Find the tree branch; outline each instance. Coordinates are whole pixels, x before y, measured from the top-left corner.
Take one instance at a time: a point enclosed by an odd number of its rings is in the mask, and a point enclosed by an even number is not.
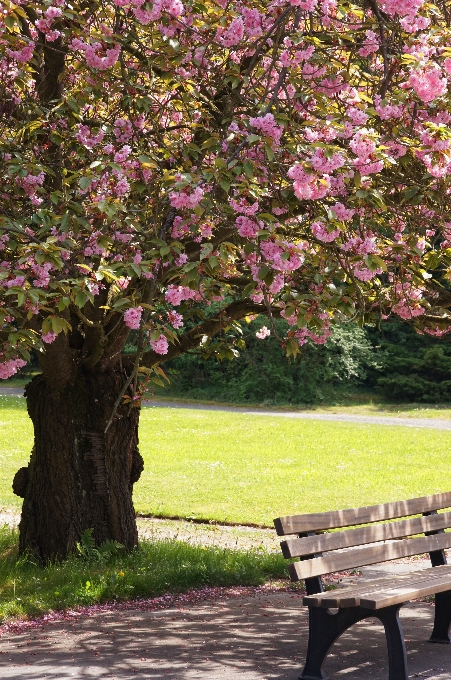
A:
[[[142,358],[142,365],[150,368],[156,364],[163,363],[198,346],[202,336],[207,335],[211,337],[218,333],[228,322],[240,319],[250,314],[267,314],[267,310],[266,305],[254,303],[248,300],[240,300],[232,303],[222,310],[218,318],[208,319],[194,328],[186,332],[178,338],[178,343],[170,346],[167,354],[162,357],[153,351],[149,351],[144,354]],[[273,315],[278,316],[279,310],[274,308],[272,311]]]

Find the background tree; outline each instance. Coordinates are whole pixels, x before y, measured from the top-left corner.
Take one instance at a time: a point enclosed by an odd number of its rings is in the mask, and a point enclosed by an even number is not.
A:
[[[27,388],[27,404],[35,429],[35,445],[29,465],[15,477],[15,490],[24,497],[19,545],[44,559],[69,552],[84,529],[93,526],[96,542],[114,538],[130,549],[137,540],[131,493],[143,465],[136,448],[141,374],[161,377],[161,362],[196,347],[223,357],[235,351],[229,331],[243,316],[262,312],[287,319],[289,326],[282,343],[291,356],[308,340],[326,342],[332,322],[343,317],[384,317],[393,312],[440,334],[448,329],[451,221],[448,174],[451,168],[451,121],[448,81],[451,67],[448,3],[427,4],[419,0],[290,0],[215,1],[182,0],[24,1],[2,3],[0,46],[1,138],[0,299],[1,378],[9,377],[27,360],[30,347],[38,350],[42,372]],[[131,329],[139,329],[135,356],[123,358],[122,350]],[[218,303],[218,313],[206,317],[202,309],[211,302]]]
[[[286,361],[283,348],[277,338],[270,336],[262,343],[256,335],[264,324],[268,324],[267,319],[262,316],[242,326],[242,337],[236,342],[240,356],[231,361],[218,361],[212,357],[207,359],[197,350],[183,354],[167,363],[165,371],[170,379],[170,384],[155,394],[168,394],[172,397],[185,397],[193,399],[211,399],[233,403],[286,404],[309,404],[342,399],[366,383],[367,377],[380,376],[381,360],[378,351],[374,350],[366,331],[355,323],[337,324],[331,327],[331,335],[325,344],[319,345],[309,341],[303,346],[302,351],[294,360]],[[284,319],[275,319],[274,324],[280,338],[286,334],[288,325]]]

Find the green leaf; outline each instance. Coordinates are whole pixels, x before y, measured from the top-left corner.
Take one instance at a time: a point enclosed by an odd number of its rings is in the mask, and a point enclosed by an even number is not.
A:
[[[214,137],[211,137],[209,138],[203,142],[202,147],[202,149],[206,149],[216,145],[218,144],[218,139]]]
[[[248,178],[252,178],[253,176],[253,165],[249,161],[245,161],[243,165],[244,170],[245,174]]]
[[[61,145],[64,140],[62,136],[55,132],[52,132],[50,135],[50,139],[53,143],[57,145]]]
[[[70,304],[70,300],[68,297],[64,297],[59,300],[57,307],[59,311],[62,311],[67,308]]]
[[[264,280],[267,275],[269,274],[270,270],[270,268],[266,265],[262,265],[259,270],[258,273],[258,277],[260,280]]]
[[[271,146],[267,144],[265,144],[265,149],[266,155],[269,161],[275,160],[274,159],[274,152]]]
[[[75,302],[76,306],[82,309],[85,305],[87,301],[87,295],[83,292],[81,291],[76,294],[75,298]]]
[[[230,181],[229,181],[224,178],[223,177],[220,181],[220,185],[223,190],[227,193],[229,193],[230,188],[231,184]]]
[[[84,176],[79,181],[79,185],[82,190],[87,190],[91,183],[91,178]]]

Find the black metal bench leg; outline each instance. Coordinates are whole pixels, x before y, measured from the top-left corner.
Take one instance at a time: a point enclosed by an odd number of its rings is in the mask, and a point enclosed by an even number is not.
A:
[[[386,637],[388,650],[389,670],[389,680],[408,680],[407,667],[407,658],[404,638],[401,625],[399,618],[399,611],[402,605],[394,605],[377,611],[375,611],[373,615],[380,619],[384,626]]]
[[[309,610],[309,636],[307,654],[305,666],[299,680],[325,680],[325,676],[322,670],[322,665],[330,648],[337,639],[351,626],[355,623],[369,616],[374,616],[374,613],[368,613],[368,610],[363,610],[359,608],[342,609],[335,614],[330,613],[327,609],[323,609],[318,607],[311,607]]]
[[[435,610],[434,627],[429,642],[446,644],[450,644],[451,640],[449,634],[449,630],[451,623],[451,591],[446,591],[435,595]]]

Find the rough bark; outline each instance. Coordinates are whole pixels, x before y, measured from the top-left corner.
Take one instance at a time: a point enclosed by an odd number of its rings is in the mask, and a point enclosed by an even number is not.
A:
[[[137,544],[137,530],[132,498],[133,483],[138,480],[144,464],[137,449],[139,409],[125,405],[121,406],[109,430],[104,434],[105,425],[111,414],[114,403],[127,377],[121,369],[101,372],[78,372],[75,378],[61,389],[57,389],[42,376],[34,378],[26,388],[27,407],[34,426],[35,441],[28,468],[20,468],[12,485],[16,493],[24,497],[20,527],[20,552],[31,552],[44,562],[51,559],[64,558],[74,550],[84,530],[92,528],[96,543],[100,544],[107,540],[117,540],[129,550]]]

